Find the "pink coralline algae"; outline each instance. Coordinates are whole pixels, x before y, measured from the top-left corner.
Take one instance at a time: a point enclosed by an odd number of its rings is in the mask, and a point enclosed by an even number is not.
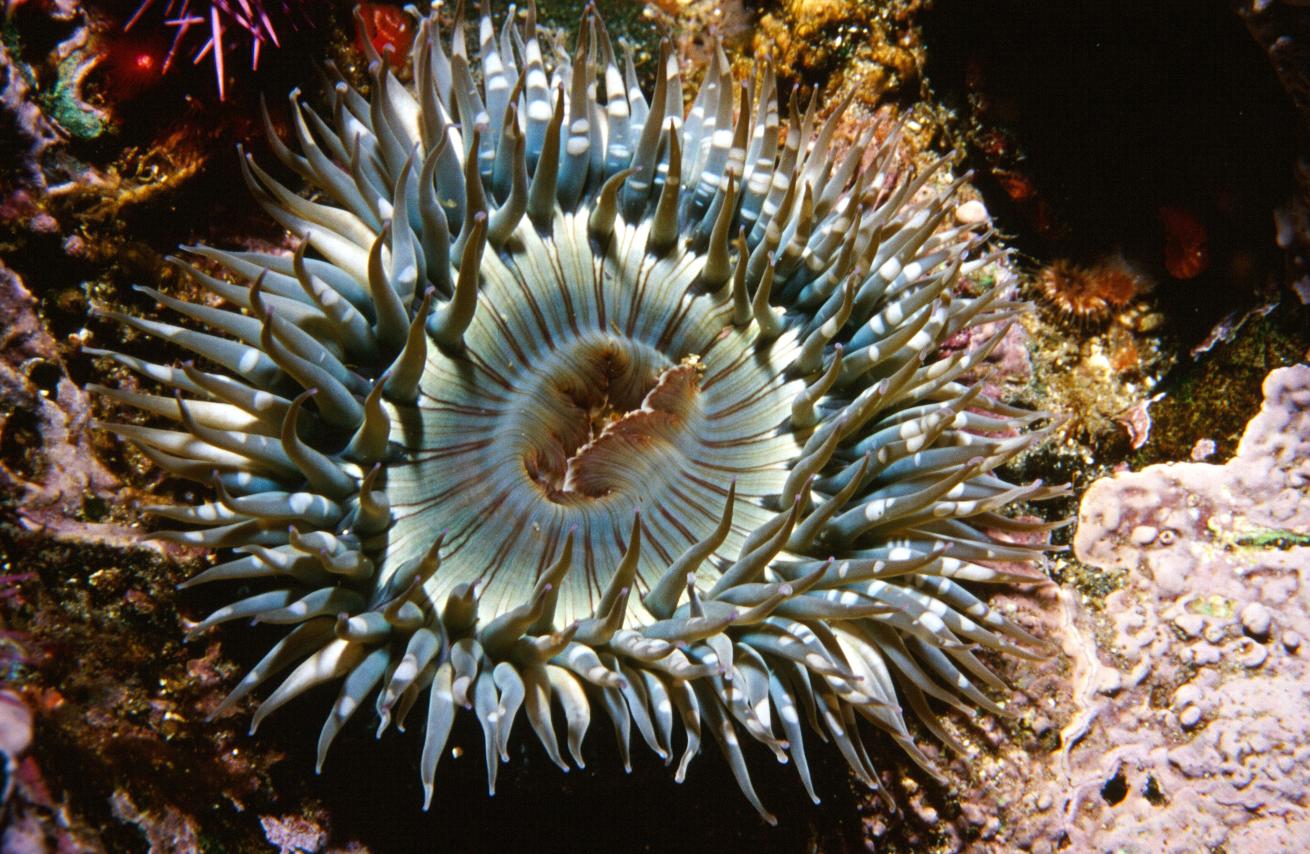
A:
[[[90,451],[87,424],[91,415],[86,395],[66,374],[55,341],[43,327],[33,297],[17,274],[0,263],[0,315],[6,319],[0,338],[0,396],[13,405],[0,421],[0,490],[16,497],[15,509],[20,525],[28,530],[45,529],[54,533],[74,524],[88,496],[111,492],[117,481]]]
[[[43,113],[34,96],[31,77],[19,56],[0,40],[0,137],[18,154],[9,156],[0,168],[0,180],[6,185],[45,187],[41,160],[46,151],[60,143],[60,133]],[[13,200],[6,200],[3,204],[12,205]]]
[[[30,747],[32,740],[33,722],[31,712],[20,697],[8,689],[0,689],[0,805],[7,801],[12,784],[13,769],[17,768],[17,762]]]
[[[321,852],[326,844],[328,835],[325,829],[317,822],[305,816],[300,815],[274,816],[261,816],[260,821],[269,843],[276,848],[280,854],[296,854],[296,852]]]
[[[1027,664],[1012,702],[1007,704],[1018,732],[1005,738],[992,721],[979,721],[977,753],[951,768],[960,811],[929,824],[943,850],[979,852],[1120,852],[1134,854],[1310,850],[1310,670],[1306,660],[1310,633],[1310,365],[1275,370],[1265,381],[1265,407],[1249,424],[1236,456],[1223,466],[1198,462],[1157,465],[1095,481],[1083,496],[1073,548],[1081,566],[1068,562],[1064,569],[1082,583],[1050,585],[1024,596],[1002,591],[990,603],[1059,647],[1044,664]]]
[[[1235,457],[1224,465],[1181,463],[1155,466],[1095,482],[1083,497],[1074,552],[1087,565],[1128,572],[1127,586],[1106,598],[1110,642],[1083,670],[1085,705],[1063,733],[1071,793],[1058,820],[1074,850],[1163,851],[1303,851],[1310,842],[1310,677],[1302,640],[1310,631],[1310,365],[1275,370],[1264,382],[1265,406],[1248,425]]]
[[[121,822],[134,825],[139,829],[151,852],[172,852],[176,854],[201,854],[199,831],[193,819],[170,805],[159,810],[139,808],[127,790],[119,789],[110,797],[110,806],[115,818]]]

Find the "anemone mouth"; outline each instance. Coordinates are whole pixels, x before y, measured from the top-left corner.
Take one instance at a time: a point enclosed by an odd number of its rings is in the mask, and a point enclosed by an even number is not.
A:
[[[480,400],[488,417],[486,452],[471,465],[485,465],[508,454],[515,459],[546,500],[559,505],[577,505],[610,498],[602,504],[630,503],[637,491],[632,473],[655,476],[655,463],[662,459],[680,466],[685,460],[685,445],[692,437],[689,424],[700,404],[700,370],[697,354],[680,352],[692,343],[647,341],[615,322],[621,315],[594,286],[578,289],[527,282],[523,293],[547,293],[553,289],[570,303],[568,322],[561,324],[540,314],[524,318],[498,317],[487,339],[466,335],[465,368],[479,387],[468,389],[464,404]],[[502,354],[493,371],[478,345],[485,342],[492,353],[505,349],[499,342],[511,342],[510,353]],[[423,395],[435,404],[446,383],[434,376],[432,393]],[[494,304],[498,295],[494,285],[488,286],[488,300]],[[428,409],[427,419],[435,419],[437,406]],[[584,309],[571,302],[574,298],[586,304]]]
[[[573,531],[583,572],[566,574],[556,595],[556,618],[563,626],[592,615],[620,565],[633,526],[640,525],[644,548],[629,584],[632,594],[625,624],[644,625],[657,620],[639,604],[680,553],[712,534],[724,516],[730,489],[737,500],[734,522],[716,550],[726,556],[739,549],[745,535],[772,515],[770,507],[802,447],[783,426],[799,384],[784,375],[795,350],[794,333],[761,347],[755,327],[733,327],[731,289],[705,287],[703,257],[676,246],[664,256],[639,249],[643,228],[616,216],[611,238],[602,246],[578,226],[593,212],[587,204],[543,240],[533,233],[484,262],[478,310],[459,347],[430,353],[413,415],[396,420],[421,436],[442,436],[442,450],[436,454],[394,435],[406,456],[385,469],[398,556],[423,532],[446,531],[441,573],[429,583],[429,596],[439,602],[461,584],[475,584],[486,601],[527,599],[567,532]],[[567,271],[567,259],[586,253],[588,266]],[[706,565],[703,580],[711,583],[716,574]]]
[[[277,158],[319,193],[306,200],[244,156],[246,181],[259,205],[301,240],[293,256],[190,247],[226,276],[176,262],[231,309],[154,296],[211,332],[115,313],[122,322],[196,353],[203,362],[172,366],[106,353],[172,394],[100,389],[123,403],[181,423],[178,430],[109,423],[168,472],[217,485],[213,502],[151,510],[193,528],[156,536],[235,552],[187,584],[241,579],[261,589],[200,621],[194,632],[244,617],[293,627],[223,702],[222,713],[289,668],[255,713],[253,724],[323,681],[342,686],[318,739],[320,767],[335,736],[371,695],[382,730],[428,698],[420,774],[428,800],[456,712],[469,709],[481,723],[491,790],[517,720],[524,720],[552,762],[567,770],[555,715],[561,709],[568,752],[577,765],[595,707],[612,719],[625,760],[633,732],[667,763],[680,745],[679,781],[707,735],[719,743],[746,798],[771,822],[751,783],[742,734],[793,765],[816,802],[805,756],[806,729],[832,741],[862,781],[878,786],[856,719],[888,732],[915,761],[930,765],[909,734],[902,703],[939,739],[959,747],[932,704],[1001,711],[986,691],[1004,688],[973,650],[1036,656],[1042,644],[970,592],[967,583],[1040,579],[1013,567],[1038,560],[1049,524],[1012,518],[1008,506],[1061,494],[1063,488],[1006,482],[996,470],[1050,431],[1028,429],[1049,416],[1004,404],[968,382],[1022,308],[997,291],[957,296],[955,282],[984,264],[985,225],[945,224],[957,184],[897,167],[895,135],[875,147],[871,132],[838,158],[832,148],[840,107],[821,123],[793,97],[783,123],[767,62],[738,90],[720,49],[685,116],[678,64],[664,45],[650,97],[638,87],[630,56],[621,64],[598,16],[588,11],[574,55],[544,59],[531,10],[498,33],[483,7],[474,60],[459,19],[448,51],[432,16],[422,22],[414,50],[415,89],[406,89],[375,55],[369,99],[336,77],[327,118],[290,98],[298,153],[269,131]],[[939,352],[941,342],[967,333],[984,343],[967,351]]]
[[[564,348],[530,388],[523,410],[509,415],[507,430],[520,436],[520,451],[525,473],[540,489],[545,499],[562,505],[615,496],[616,500],[631,498],[632,478],[623,476],[628,465],[650,471],[649,462],[634,457],[673,457],[686,433],[688,419],[697,404],[700,371],[694,359],[675,365],[651,348],[611,336],[584,336]]]

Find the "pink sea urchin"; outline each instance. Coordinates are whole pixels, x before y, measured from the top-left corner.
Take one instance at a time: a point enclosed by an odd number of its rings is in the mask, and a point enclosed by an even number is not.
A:
[[[233,32],[239,32],[249,40],[251,69],[257,69],[263,51],[269,46],[278,47],[281,43],[277,27],[290,22],[298,6],[303,5],[292,0],[279,0],[275,3],[258,0],[142,0],[124,26],[124,31],[131,30],[149,11],[162,16],[162,25],[172,30],[171,45],[159,68],[159,74],[167,73],[185,44],[200,42],[191,60],[196,63],[212,58],[220,100],[226,97],[226,55],[225,38]],[[208,37],[192,39],[193,31]]]

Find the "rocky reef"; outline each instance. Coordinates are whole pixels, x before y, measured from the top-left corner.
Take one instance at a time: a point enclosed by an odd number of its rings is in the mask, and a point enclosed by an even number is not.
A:
[[[1202,849],[1291,850],[1310,836],[1310,715],[1310,674],[1302,644],[1310,625],[1310,367],[1301,365],[1273,370],[1264,383],[1264,405],[1245,430],[1236,454],[1222,465],[1190,462],[1158,465],[1094,482],[1082,499],[1074,551],[1081,561],[1105,573],[1125,573],[1126,585],[1105,599],[1106,645],[1091,659],[1083,680],[1085,704],[1064,734],[1064,754],[1074,786],[1064,807],[1074,845],[1179,852]]]
[[[1003,769],[988,776],[988,797],[969,798],[963,814],[974,813],[994,850],[1156,852],[1296,850],[1310,834],[1306,757],[1310,754],[1310,688],[1303,640],[1310,621],[1310,367],[1299,365],[1272,371],[1264,383],[1265,404],[1247,426],[1235,455],[1223,464],[1188,462],[1158,464],[1096,480],[1081,498],[1074,548],[1085,591],[1102,584],[1116,589],[1104,597],[1063,585],[1046,599],[1045,618],[1061,640],[1060,662],[1035,676],[1017,710],[1033,741],[1014,750],[1002,745]]]

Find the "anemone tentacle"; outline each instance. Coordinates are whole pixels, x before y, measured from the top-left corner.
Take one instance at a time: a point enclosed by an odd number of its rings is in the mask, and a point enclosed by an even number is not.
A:
[[[986,226],[945,226],[958,185],[900,167],[895,136],[873,151],[871,135],[837,159],[833,139],[844,101],[821,123],[792,96],[783,119],[769,62],[738,83],[719,48],[685,116],[680,67],[665,43],[649,96],[593,11],[585,16],[574,53],[547,58],[532,8],[498,32],[484,3],[471,52],[460,19],[448,46],[435,15],[420,21],[409,89],[374,55],[367,98],[333,71],[331,108],[321,116],[290,96],[296,151],[273,136],[273,152],[317,193],[302,199],[243,154],[243,175],[256,201],[301,242],[294,256],[189,247],[240,285],[176,263],[230,306],[222,309],[158,297],[212,333],[121,315],[121,321],[190,350],[201,362],[176,368],[118,355],[118,362],[170,390],[168,395],[105,391],[123,403],[180,423],[177,430],[106,423],[170,473],[216,485],[213,502],[154,511],[192,528],[160,535],[237,553],[191,581],[257,580],[264,590],[212,613],[194,631],[245,618],[295,627],[235,688],[224,709],[289,670],[255,712],[254,723],[318,683],[341,683],[318,743],[319,767],[338,731],[372,695],[383,731],[427,697],[421,779],[429,804],[439,758],[459,709],[472,711],[484,729],[490,789],[520,715],[556,765],[582,764],[581,744],[597,706],[613,721],[625,756],[632,731],[682,777],[707,735],[718,741],[747,799],[771,822],[751,783],[742,743],[752,739],[793,764],[816,802],[806,762],[806,724],[834,743],[862,781],[877,786],[857,720],[885,731],[925,768],[901,705],[952,746],[929,701],[1000,712],[988,692],[1003,687],[974,651],[1038,655],[1042,646],[964,585],[1035,578],[1012,566],[1039,559],[1043,547],[1014,544],[1002,532],[1046,530],[1003,515],[1012,503],[1060,495],[1062,488],[1006,482],[997,470],[1049,432],[1028,428],[1050,415],[1007,406],[968,382],[1021,307],[993,292],[961,297],[954,283],[985,262]],[[1001,329],[986,346],[942,355],[944,339],[987,323]]]

